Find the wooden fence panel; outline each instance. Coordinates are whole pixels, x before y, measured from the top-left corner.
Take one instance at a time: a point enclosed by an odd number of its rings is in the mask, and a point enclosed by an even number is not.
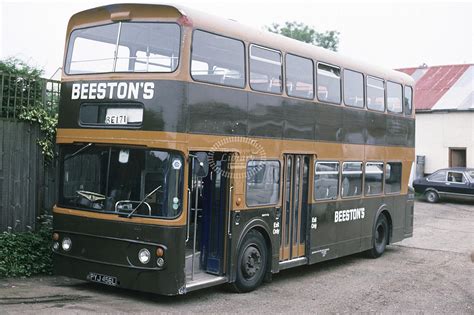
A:
[[[25,231],[30,226],[34,228],[37,216],[45,211],[50,213],[52,207],[57,199],[56,169],[54,166],[44,166],[43,156],[36,140],[42,136],[38,125],[19,120],[20,111],[31,108],[40,107],[51,113],[57,113],[60,91],[60,82],[32,77],[24,77],[0,72],[0,232],[5,231],[10,227],[16,231]]]
[[[39,127],[30,123],[0,119],[0,231],[5,231],[10,227],[17,231],[25,231],[29,225],[34,229],[36,217],[39,215],[41,207],[39,203],[38,183],[42,183],[42,178],[40,178],[40,170],[43,166],[43,158],[40,149],[37,144],[37,140],[40,134]]]

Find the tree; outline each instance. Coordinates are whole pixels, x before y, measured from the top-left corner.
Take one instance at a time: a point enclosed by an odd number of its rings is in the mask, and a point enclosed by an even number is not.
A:
[[[11,57],[0,61],[0,72],[4,72],[3,73],[21,77],[33,77],[40,80],[40,76],[43,74],[43,70],[30,65],[24,61],[14,57]]]
[[[283,26],[277,23],[274,23],[270,26],[266,26],[266,29],[271,32],[283,35],[300,41],[318,46],[335,51],[339,50],[338,49],[339,39],[340,32],[334,30],[322,32],[318,32],[314,29],[306,24],[294,21],[292,22],[286,21]]]

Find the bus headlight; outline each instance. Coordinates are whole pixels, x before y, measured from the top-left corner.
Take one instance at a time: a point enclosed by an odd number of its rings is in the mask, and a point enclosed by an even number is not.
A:
[[[70,238],[66,237],[65,237],[62,242],[62,248],[64,251],[68,251],[70,250],[72,246],[72,242]]]
[[[53,245],[53,250],[57,251],[58,250],[60,245],[59,246],[59,242],[54,242]]]
[[[143,264],[147,264],[150,260],[151,255],[149,250],[144,248],[145,249],[141,249],[138,254],[139,261]]]

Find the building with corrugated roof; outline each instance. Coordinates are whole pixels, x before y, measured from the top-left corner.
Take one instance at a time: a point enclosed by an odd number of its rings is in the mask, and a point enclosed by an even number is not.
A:
[[[467,167],[474,167],[474,64],[464,64],[462,65],[452,65],[397,69],[412,76],[415,80],[415,88],[416,130],[416,156],[425,156],[425,164],[424,173],[429,174],[441,168],[458,166]]]

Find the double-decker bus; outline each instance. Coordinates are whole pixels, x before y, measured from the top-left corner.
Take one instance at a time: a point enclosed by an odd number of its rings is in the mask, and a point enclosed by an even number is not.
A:
[[[119,4],[100,7],[75,14],[70,20],[67,30],[57,140],[60,150],[59,200],[54,208],[53,252],[54,269],[57,274],[119,287],[167,295],[175,295],[218,284],[231,283],[238,292],[251,291],[274,274],[291,267],[312,264],[363,251],[374,258],[382,255],[387,245],[411,236],[413,231],[413,194],[408,185],[414,158],[414,140],[413,79],[403,73],[364,64],[324,49],[242,25],[236,22],[177,6],[138,4]]]

